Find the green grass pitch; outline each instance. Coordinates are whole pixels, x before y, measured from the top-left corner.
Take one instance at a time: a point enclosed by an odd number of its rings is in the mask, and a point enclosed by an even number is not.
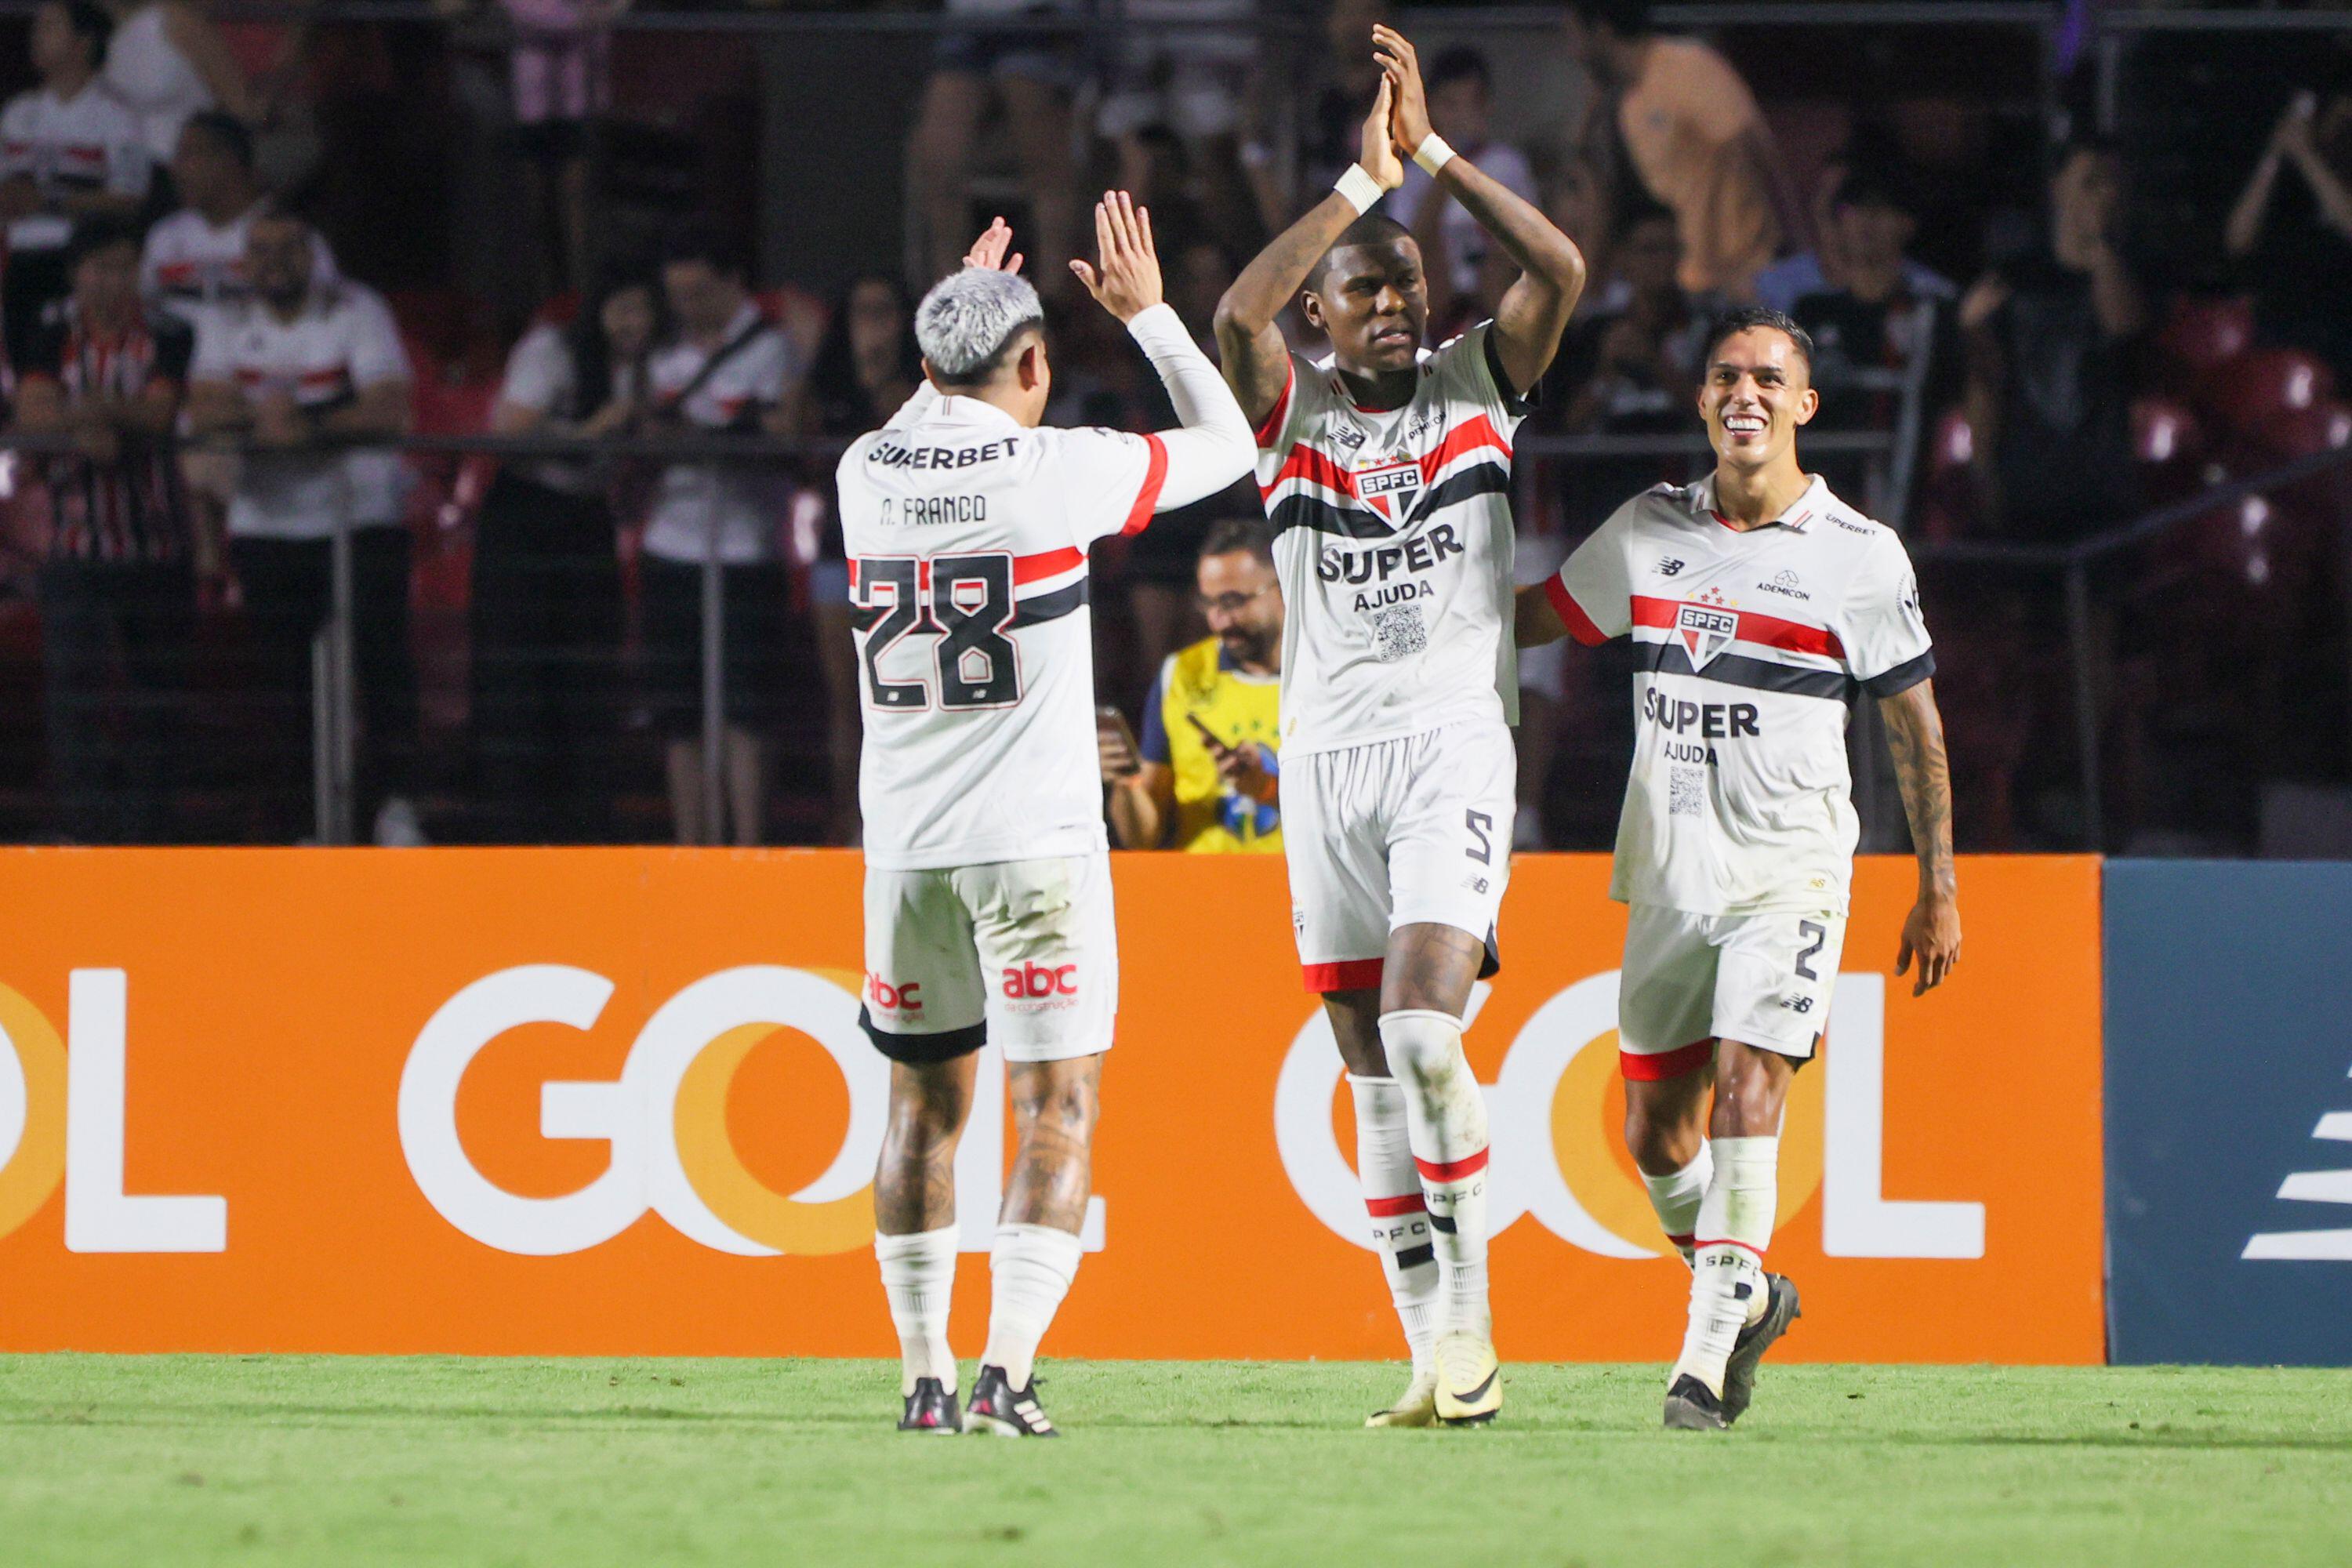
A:
[[[1395,1390],[1396,1368],[1344,1363],[1045,1363],[1045,1398],[1066,1436],[1055,1444],[897,1435],[896,1366],[875,1362],[0,1355],[0,1563],[13,1568],[119,1563],[746,1564],[2196,1564],[2200,1568],[2352,1563],[2352,1371],[1766,1367],[1752,1415],[1728,1436],[1662,1433],[1660,1367],[1511,1366],[1504,1420],[1490,1431],[1363,1432],[1360,1415]]]

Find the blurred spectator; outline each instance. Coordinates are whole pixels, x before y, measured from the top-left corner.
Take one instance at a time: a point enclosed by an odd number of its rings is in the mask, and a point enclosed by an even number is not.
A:
[[[703,460],[670,464],[660,477],[645,537],[642,585],[646,678],[664,750],[670,803],[679,843],[760,843],[767,785],[762,734],[772,726],[782,682],[781,643],[789,587],[781,552],[782,483],[772,464]],[[755,435],[775,420],[799,369],[788,335],[763,317],[747,290],[744,266],[713,225],[699,220],[681,226],[666,247],[662,283],[678,333],[649,361],[652,426],[686,433]],[[706,822],[704,749],[704,569],[715,561],[722,585],[723,735],[719,822]]]
[[[2263,331],[2276,340],[2313,349],[2333,363],[2340,378],[2352,377],[2352,314],[2344,308],[2344,279],[2352,274],[2352,92],[2334,92],[2323,103],[2307,90],[2290,101],[2227,221],[2226,248],[2253,288]]]
[[[0,277],[0,317],[11,358],[26,350],[47,306],[67,290],[65,251],[76,218],[100,214],[132,216],[149,190],[150,166],[138,119],[97,79],[113,26],[107,13],[88,0],[47,0],[33,13],[29,58],[43,85],[13,98],[0,112],[0,216],[7,222],[7,258]]]
[[[189,515],[166,443],[176,424],[193,347],[189,328],[171,316],[148,317],[138,291],[139,237],[128,220],[101,215],[82,221],[70,243],[71,293],[54,304],[18,365],[17,424],[26,434],[69,437],[79,452],[43,463],[51,510],[48,552],[39,574],[50,773],[68,837],[83,843],[162,842],[169,837],[166,808],[181,773],[181,745],[194,607]]]
[[[1684,247],[1679,276],[1685,289],[1744,298],[1783,239],[1805,244],[1807,222],[1756,100],[1734,67],[1713,48],[1694,40],[1656,36],[1651,29],[1647,0],[1571,0],[1567,24],[1570,48],[1601,90],[1598,107],[1613,107],[1614,136],[1641,186],[1676,214]]]
[[[1286,80],[1271,72],[1260,79],[1261,90],[1253,108],[1253,131],[1242,152],[1265,233],[1280,233],[1297,218],[1302,201],[1318,200],[1358,156],[1363,122],[1381,79],[1371,44],[1372,26],[1390,18],[1385,0],[1329,0],[1322,47],[1310,47],[1300,76]],[[1277,133],[1294,137],[1286,155],[1274,144]]]
[[[2101,143],[2083,142],[2062,152],[2049,184],[2049,242],[1990,271],[1969,289],[1959,309],[1968,369],[1967,406],[1980,480],[2000,531],[2014,538],[2063,542],[2126,521],[2136,502],[2130,425],[2131,350],[2147,318],[2141,289],[2118,247],[2123,205],[2123,178],[2116,156]]]
[[[1787,257],[1765,268],[1754,280],[1757,302],[1789,314],[1806,295],[1833,292],[1842,285],[1848,266],[1895,270],[1894,283],[1914,299],[1952,300],[1958,297],[1955,284],[1907,253],[1918,221],[1906,184],[1885,174],[1862,166],[1845,174],[1827,197],[1819,247]]]
[[[147,233],[141,271],[142,290],[150,304],[193,321],[205,307],[244,300],[251,293],[245,274],[247,231],[252,217],[264,207],[264,196],[254,172],[254,143],[244,123],[222,110],[206,110],[191,116],[181,131],[172,164],[173,189],[184,205],[155,224]],[[313,232],[312,279],[314,285],[331,282],[337,277],[335,263],[323,237]]]
[[[596,842],[609,836],[614,784],[609,769],[619,738],[618,676],[623,628],[623,595],[607,464],[586,456],[505,461],[483,500],[478,520],[471,594],[473,717],[485,795],[504,810],[511,836],[528,842]],[[569,328],[541,322],[515,344],[490,417],[493,434],[597,439],[636,433],[648,404],[648,363],[665,326],[660,289],[650,274],[620,276],[592,293]]]
[[[1492,315],[1504,291],[1519,275],[1465,206],[1445,198],[1432,177],[1416,163],[1407,163],[1402,184],[1388,199],[1391,213],[1414,231],[1421,243],[1430,290],[1430,321],[1441,336]],[[1458,153],[1471,158],[1481,171],[1532,203],[1540,198],[1528,160],[1517,147],[1490,138],[1491,76],[1486,58],[1475,49],[1458,46],[1437,54],[1430,68],[1425,85],[1432,126]]]
[[[837,304],[804,384],[792,397],[790,426],[794,433],[814,437],[851,437],[880,427],[913,395],[922,377],[921,358],[912,331],[912,307],[903,285],[892,275],[873,272],[854,281]],[[829,457],[816,463],[826,503],[809,576],[809,594],[826,699],[829,804],[828,838],[837,843],[855,843],[857,828],[857,773],[861,736],[859,678],[852,632],[846,563],[832,485],[833,464]]]
[[[1212,635],[1164,659],[1144,707],[1139,744],[1116,712],[1108,710],[1098,720],[1098,741],[1112,832],[1121,848],[1171,847],[1195,852],[1277,852],[1281,847],[1278,801],[1278,701],[1285,611],[1272,556],[1271,534],[1263,518],[1230,518],[1213,528],[1199,552],[1196,580],[1199,606]]]
[[[1822,396],[1817,428],[1886,427],[1894,420],[1894,403],[1885,394],[1856,390],[1852,384],[1856,371],[1911,369],[1921,353],[1929,356],[1925,374],[1934,377],[1952,356],[1941,339],[1950,327],[1948,305],[1957,292],[1948,281],[1907,258],[1905,252],[1916,226],[1907,201],[1888,179],[1860,171],[1847,177],[1832,206],[1825,241],[1837,258],[1832,276],[1801,291],[1788,310],[1814,340],[1812,383]]]
[[[940,277],[955,269],[974,227],[969,177],[982,123],[992,102],[1001,105],[1003,123],[1014,146],[1032,219],[1024,227],[1036,237],[1025,269],[1044,289],[1057,287],[1076,241],[1076,174],[1071,163],[1071,96],[1080,83],[1074,39],[1034,32],[990,32],[988,20],[1074,16],[1076,0],[946,0],[948,13],[971,20],[973,28],[940,34],[934,73],[928,83],[912,139],[912,171],[930,257],[927,276]]]
[[[1160,216],[1173,193],[1154,177],[1166,165],[1145,142],[1143,132],[1160,127],[1179,140],[1184,152],[1182,164],[1194,188],[1185,193],[1216,232],[1253,244],[1255,211],[1242,165],[1239,138],[1242,101],[1259,44],[1253,25],[1256,0],[1126,0],[1120,14],[1137,28],[1118,38],[1097,118],[1097,128],[1119,152],[1119,184]],[[1181,236],[1167,227],[1155,225],[1161,246]]]
[[[596,123],[612,110],[610,68],[612,23],[631,0],[498,0],[514,30],[510,52],[512,108],[543,237],[541,258],[550,294],[583,288],[593,266],[593,236],[591,229],[592,138]]]
[[[410,538],[403,519],[404,469],[396,452],[352,445],[356,438],[401,437],[410,428],[411,372],[390,310],[377,294],[348,280],[316,279],[314,233],[301,218],[273,209],[248,223],[247,266],[252,298],[206,312],[199,326],[190,388],[190,417],[198,432],[240,436],[249,444],[228,510],[230,560],[242,592],[267,736],[282,743],[267,753],[280,827],[308,815],[289,808],[311,796],[312,642],[333,616],[333,535],[349,531],[352,555],[352,645],[361,734],[358,797],[379,845],[424,842],[410,795],[418,723],[416,675],[409,642]]]
[[[107,0],[116,26],[103,59],[107,88],[138,118],[142,142],[154,166],[164,166],[173,158],[182,127],[196,112],[217,109],[242,121],[252,123],[258,116],[241,66],[200,4],[182,0]]]

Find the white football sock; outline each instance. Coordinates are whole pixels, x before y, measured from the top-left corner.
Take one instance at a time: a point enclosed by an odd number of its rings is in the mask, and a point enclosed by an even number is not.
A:
[[[1420,1178],[1443,1279],[1441,1332],[1465,1331],[1492,1337],[1487,1282],[1486,1180],[1489,1155],[1487,1114],[1482,1093],[1462,1051],[1460,1021],[1435,1010],[1401,1010],[1381,1015],[1378,1025],[1387,1057],[1406,1101],[1411,1147]]]
[[[982,1361],[1002,1369],[1016,1392],[1030,1387],[1036,1350],[1073,1281],[1082,1256],[1081,1239],[1075,1234],[1034,1224],[1001,1224],[996,1230],[992,1256],[992,1293],[989,1336]]]
[[[950,1394],[957,1390],[957,1365],[949,1345],[948,1331],[959,1230],[952,1225],[930,1231],[897,1236],[877,1235],[875,1247],[892,1319],[902,1347],[902,1395],[911,1395],[919,1378],[938,1378]]]
[[[1357,1169],[1370,1220],[1370,1226],[1416,1373],[1426,1368],[1437,1329],[1440,1278],[1426,1205],[1410,1142],[1405,1097],[1396,1079],[1350,1076],[1357,1126]]]
[[[1715,1394],[1721,1394],[1725,1363],[1743,1326],[1762,1312],[1768,1300],[1760,1264],[1772,1232],[1777,1199],[1778,1137],[1738,1137],[1713,1140],[1714,1175],[1701,1202],[1697,1222],[1688,1321],[1683,1350],[1668,1383],[1684,1374],[1697,1376]]]
[[[1702,1199],[1714,1172],[1709,1144],[1703,1140],[1694,1159],[1680,1169],[1664,1175],[1641,1174],[1666,1238],[1679,1252],[1686,1266],[1692,1265],[1695,1232]]]

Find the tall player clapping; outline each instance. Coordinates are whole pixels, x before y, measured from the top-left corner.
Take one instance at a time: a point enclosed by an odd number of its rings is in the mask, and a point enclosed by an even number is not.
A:
[[[1538,211],[1433,134],[1414,47],[1394,30],[1375,26],[1370,42],[1383,71],[1356,166],[1246,268],[1221,303],[1216,322],[1224,374],[1257,429],[1258,466],[1286,609],[1283,663],[1281,799],[1297,937],[1307,990],[1320,994],[1354,1089],[1360,1180],[1414,1364],[1409,1389],[1373,1426],[1490,1420],[1502,1403],[1486,1285],[1487,1112],[1461,1047],[1462,1021],[1473,984],[1491,960],[1515,805],[1511,441],[1585,282],[1578,248]],[[1371,209],[1401,183],[1408,155],[1478,222],[1521,272],[1488,321],[1432,353],[1423,347],[1429,301],[1420,249],[1405,227]],[[1332,349],[1319,363],[1292,353],[1276,321],[1294,298]]]

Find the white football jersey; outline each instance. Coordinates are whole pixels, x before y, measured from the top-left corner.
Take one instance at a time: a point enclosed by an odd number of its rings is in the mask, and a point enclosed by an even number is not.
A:
[[[1615,848],[1612,897],[1709,916],[1798,910],[1845,912],[1858,822],[1852,806],[1846,741],[1848,706],[1858,691],[1884,699],[1930,677],[1935,666],[1911,565],[1898,536],[1841,502],[1819,477],[1778,521],[1743,532],[1718,520],[1713,476],[1692,487],[1658,486],[1625,503],[1574,552],[1545,589],[1573,636],[1591,645],[1630,634],[1636,646],[1634,752]]]
[[[865,712],[860,791],[866,864],[881,869],[925,869],[1088,853],[1106,849],[1097,747],[1087,548],[1097,539],[1143,528],[1158,503],[1168,461],[1160,437],[1095,429],[1026,428],[990,403],[951,395],[932,400],[911,422],[861,437],[844,456],[837,473]]]
[[[1281,703],[1284,755],[1307,754],[1398,738],[1474,719],[1517,722],[1516,657],[1510,635],[1514,531],[1510,501],[1511,439],[1531,405],[1509,392],[1493,361],[1488,321],[1422,357],[1418,390],[1406,406],[1385,412],[1359,408],[1328,363],[1294,354],[1286,390],[1257,433],[1259,480],[1286,605]]]
[[[66,195],[101,192],[139,197],[147,191],[151,171],[137,116],[95,77],[69,100],[41,87],[11,98],[0,113],[0,178],[26,177],[37,186],[46,205]],[[73,219],[60,211],[41,209],[7,225],[7,244],[12,250],[56,249],[70,238]]]
[[[194,323],[205,308],[238,302],[251,296],[245,276],[246,237],[257,206],[217,226],[194,208],[183,208],[158,221],[147,233],[141,267],[142,291],[151,304]],[[332,252],[315,230],[311,235],[312,281],[315,288],[334,282],[338,276]]]

